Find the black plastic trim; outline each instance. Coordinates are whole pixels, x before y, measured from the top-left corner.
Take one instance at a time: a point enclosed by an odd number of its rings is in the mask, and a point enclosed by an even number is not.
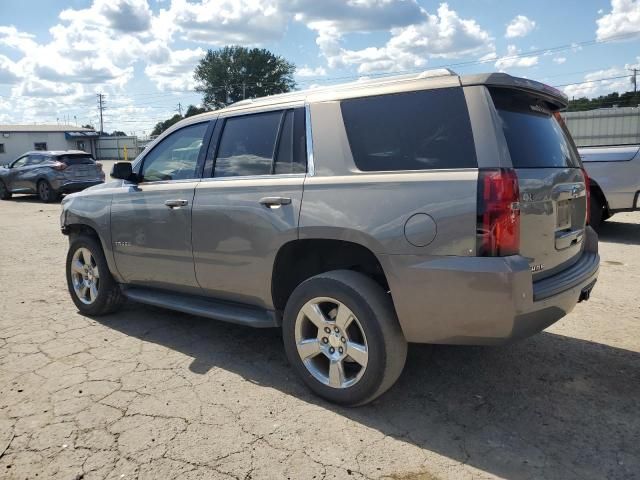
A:
[[[533,283],[533,297],[534,301],[539,301],[559,294],[576,287],[587,281],[597,274],[599,268],[600,258],[597,252],[585,251],[577,262],[570,267],[550,277],[537,281]]]

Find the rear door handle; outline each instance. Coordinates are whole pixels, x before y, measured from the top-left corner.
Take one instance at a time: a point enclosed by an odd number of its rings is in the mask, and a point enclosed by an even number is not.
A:
[[[285,205],[291,204],[291,198],[287,197],[265,197],[259,200],[260,204],[261,204],[270,208],[275,208],[280,206]]]
[[[173,208],[177,208],[187,206],[189,202],[186,200],[179,199],[175,199],[173,200],[167,200],[164,202],[166,206],[173,209]]]

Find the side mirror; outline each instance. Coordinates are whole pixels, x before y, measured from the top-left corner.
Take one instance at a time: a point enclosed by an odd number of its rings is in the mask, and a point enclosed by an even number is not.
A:
[[[130,162],[116,162],[113,166],[110,176],[116,179],[120,179],[130,181],[137,181],[137,176],[133,173],[132,166]]]

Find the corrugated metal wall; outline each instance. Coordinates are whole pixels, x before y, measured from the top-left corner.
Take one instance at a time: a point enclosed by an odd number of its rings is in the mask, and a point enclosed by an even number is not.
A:
[[[577,146],[619,145],[632,144],[640,144],[640,108],[636,107],[619,107],[576,112],[564,112],[563,116]]]
[[[124,160],[124,149],[126,145],[128,160],[132,160],[138,155],[141,150],[139,147],[137,137],[133,136],[122,136],[118,137],[102,136],[98,138],[96,145],[96,158],[102,160]]]

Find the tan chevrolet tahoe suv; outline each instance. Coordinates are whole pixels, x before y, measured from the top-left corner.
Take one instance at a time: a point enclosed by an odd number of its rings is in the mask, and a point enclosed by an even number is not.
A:
[[[371,401],[393,385],[404,367],[408,342],[479,345],[500,344],[539,332],[571,311],[577,302],[588,299],[598,273],[597,236],[588,225],[589,193],[576,148],[557,116],[568,102],[561,92],[537,82],[501,74],[459,76],[448,71],[432,71],[245,101],[217,111],[185,119],[158,138],[132,163],[116,163],[112,175],[116,180],[68,197],[63,201],[62,230],[71,238],[66,267],[70,295],[81,312],[95,316],[115,311],[125,298],[187,313],[257,327],[281,328],[288,359],[307,385],[320,396],[337,403],[355,405]]]

